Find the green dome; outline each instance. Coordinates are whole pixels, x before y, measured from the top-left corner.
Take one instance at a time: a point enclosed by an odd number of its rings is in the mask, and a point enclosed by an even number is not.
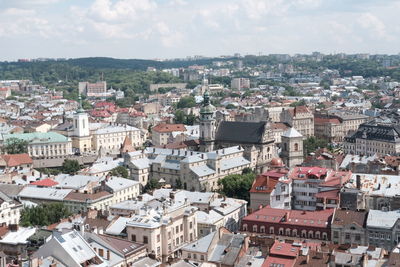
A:
[[[203,105],[200,111],[200,113],[213,113],[215,111],[215,107],[210,103],[210,97],[208,92],[207,90],[204,94],[203,99]]]

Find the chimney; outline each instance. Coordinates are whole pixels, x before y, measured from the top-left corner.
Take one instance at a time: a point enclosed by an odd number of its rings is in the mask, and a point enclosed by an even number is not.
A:
[[[357,189],[361,189],[361,176],[360,175],[356,175],[356,185]]]

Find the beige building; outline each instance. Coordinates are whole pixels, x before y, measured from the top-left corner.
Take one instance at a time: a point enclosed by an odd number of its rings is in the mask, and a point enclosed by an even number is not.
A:
[[[23,207],[24,206],[20,203],[12,199],[2,192],[0,190],[0,225],[4,224],[6,225],[15,224],[19,224],[20,217],[20,213]]]
[[[181,134],[183,135],[186,131],[185,125],[181,124],[168,124],[162,123],[157,125],[152,128],[152,144],[155,146],[162,146],[167,144],[171,142],[175,139],[177,135]]]
[[[327,140],[330,142],[343,142],[344,138],[349,134],[355,132],[362,123],[366,122],[368,117],[364,115],[360,114],[345,112],[338,112],[331,114],[315,114],[314,127],[315,125],[315,134],[318,138],[322,138]]]
[[[331,226],[331,230],[332,232],[331,237],[333,244],[347,244],[368,245],[368,241],[365,226],[366,226],[367,212],[365,211],[358,211],[344,210],[336,209],[333,215]]]
[[[140,152],[133,152],[125,154],[125,164],[130,170],[133,179],[145,185],[150,177],[158,181],[162,180],[172,185],[176,185],[180,181],[184,189],[200,191],[211,191],[219,189],[218,180],[230,174],[241,174],[244,168],[255,166],[256,157],[245,158],[243,148],[236,146],[208,152],[197,152],[184,150],[180,150],[156,148],[147,148]]]
[[[345,137],[343,147],[345,154],[351,154],[371,156],[375,154],[388,155],[400,155],[400,130],[397,125],[379,123],[371,121],[371,122],[361,124],[356,132],[349,136]]]
[[[89,97],[105,97],[107,93],[107,86],[106,81],[100,81],[95,83],[83,82],[79,82],[79,93],[82,94],[83,94]]]
[[[314,136],[314,116],[312,112],[305,106],[298,106],[296,107],[287,109],[282,112],[281,117],[281,122],[287,123],[288,124],[292,127],[298,130],[303,136],[307,138],[307,137]]]
[[[103,178],[78,175],[74,176],[61,176],[54,180],[60,182],[54,186],[56,187],[43,187],[27,186],[19,192],[18,196],[23,200],[28,200],[39,204],[44,203],[61,202],[65,204],[72,212],[76,213],[82,211],[86,211],[89,209],[108,210],[111,205],[127,200],[136,198],[140,193],[140,187],[139,183],[129,179],[114,177],[109,178],[106,180],[101,180]]]
[[[127,125],[102,123],[90,123],[89,121],[88,114],[82,109],[82,105],[80,103],[80,107],[74,115],[72,128],[68,129],[68,127],[63,133],[71,137],[72,141],[72,146],[76,152],[83,153],[98,152],[115,155],[120,153],[120,150],[126,138],[130,138],[131,146],[138,147],[143,146],[143,141],[140,130],[138,128]]]
[[[185,245],[197,239],[197,229],[196,212],[197,208],[191,206],[186,202],[177,202],[173,201],[168,204],[161,207],[157,210],[149,207],[142,208],[139,214],[133,216],[128,220],[126,222],[126,232],[128,240],[145,244],[149,252],[152,252],[164,262],[170,257],[176,258],[180,258],[180,249]]]
[[[6,145],[8,139],[14,138],[24,140],[28,142],[28,153],[33,159],[38,158],[55,158],[64,157],[68,156],[72,154],[72,144],[71,139],[60,134],[53,132],[41,133],[31,133],[11,134],[3,135],[2,142],[2,146]]]

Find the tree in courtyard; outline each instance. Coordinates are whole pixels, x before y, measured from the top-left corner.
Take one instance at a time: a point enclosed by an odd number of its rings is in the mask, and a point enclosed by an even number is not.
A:
[[[148,192],[153,190],[155,189],[159,189],[161,186],[157,180],[153,178],[151,179],[150,179],[143,189],[144,192]]]
[[[48,203],[46,204],[42,204],[35,207],[28,207],[23,209],[21,213],[20,221],[20,225],[25,227],[30,226],[47,226],[51,224],[59,222],[62,219],[69,217],[71,213],[67,207],[62,203]]]
[[[10,138],[6,139],[5,144],[5,152],[9,154],[16,154],[27,153],[28,151],[28,146],[29,142],[15,137]]]
[[[111,176],[115,176],[119,177],[128,178],[129,174],[128,169],[126,167],[122,166],[117,166],[119,167],[116,167],[109,172],[109,173]]]
[[[319,148],[325,148],[328,146],[328,142],[324,139],[316,138],[318,137],[310,136],[312,137],[308,137],[303,143],[304,151],[305,155],[307,155],[310,153],[314,152]]]
[[[76,160],[65,159],[63,163],[61,169],[63,173],[66,173],[72,175],[77,173],[81,168],[80,163]]]
[[[250,200],[250,196],[249,191],[254,181],[256,176],[254,172],[248,172],[241,175],[235,174],[228,175],[218,181],[218,185],[221,187],[220,192],[228,197],[236,198],[241,199],[248,201]]]

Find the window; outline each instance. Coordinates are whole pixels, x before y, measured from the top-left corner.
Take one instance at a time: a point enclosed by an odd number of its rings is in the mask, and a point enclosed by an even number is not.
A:
[[[355,240],[358,241],[362,240],[361,239],[361,235],[360,234],[356,234],[355,236]]]
[[[136,235],[132,234],[131,237],[131,241],[137,242],[136,241]]]
[[[160,234],[158,234],[157,237],[157,242],[160,242]]]
[[[350,239],[350,233],[346,233],[345,235],[345,239],[348,240]]]
[[[253,225],[253,230],[252,228],[253,232],[257,232],[257,225]]]
[[[179,238],[177,236],[176,241],[176,245],[179,245]]]
[[[99,249],[98,252],[99,252],[99,256],[103,257],[104,255],[104,250],[103,249]]]
[[[143,242],[144,244],[148,244],[148,237],[147,236],[143,236]]]
[[[204,255],[200,255],[200,260],[203,261],[204,261]]]
[[[270,227],[269,232],[270,234],[274,234],[274,227]]]
[[[188,253],[187,258],[191,259],[189,258],[191,258],[191,253]]]
[[[276,201],[280,201],[280,196],[278,194],[276,197]]]
[[[197,254],[193,254],[193,259],[197,259]]]
[[[180,231],[183,231],[183,224],[180,224]]]
[[[161,252],[161,248],[159,247],[161,246],[157,247],[157,254],[160,254]]]
[[[333,234],[334,238],[339,238],[339,232],[338,231],[334,231]]]

